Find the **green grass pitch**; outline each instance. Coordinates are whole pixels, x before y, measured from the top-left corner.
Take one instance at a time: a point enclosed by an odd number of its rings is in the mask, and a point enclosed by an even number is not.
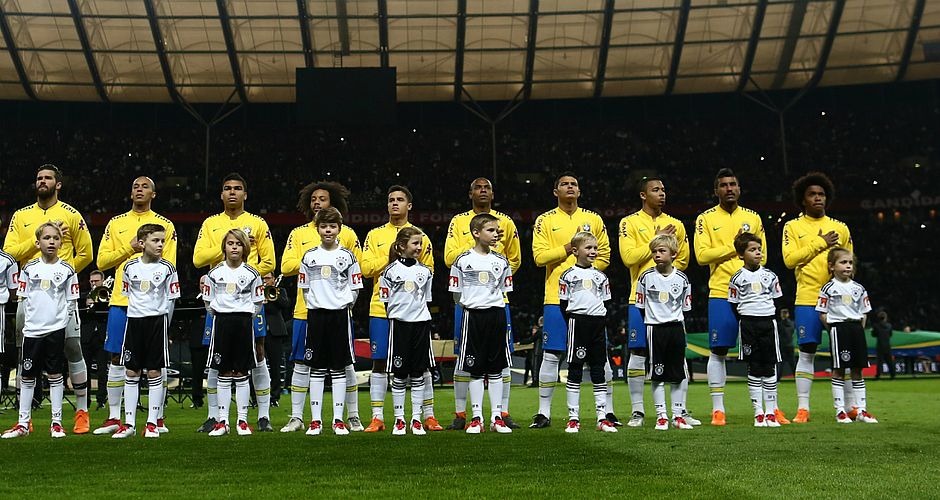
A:
[[[566,415],[563,386],[555,390],[552,427],[544,430],[521,429],[510,435],[467,436],[461,432],[431,433],[426,437],[354,434],[340,438],[327,431],[319,437],[279,433],[211,438],[193,431],[206,418],[204,409],[192,410],[171,402],[166,413],[170,433],[155,441],[137,437],[122,441],[88,434],[53,441],[48,434],[48,406],[34,413],[35,432],[31,436],[0,442],[0,498],[94,497],[161,498],[283,498],[290,497],[375,498],[571,497],[576,498],[655,497],[809,498],[864,497],[938,498],[936,478],[940,476],[940,378],[921,378],[890,381],[868,381],[869,409],[882,423],[839,425],[834,422],[829,385],[824,379],[814,383],[812,421],[805,425],[791,425],[776,429],[756,429],[751,426],[751,410],[745,382],[731,382],[727,389],[728,427],[716,428],[708,426],[709,398],[705,382],[692,383],[688,405],[705,424],[691,431],[654,432],[650,418],[642,429],[621,428],[619,434],[600,434],[586,424],[579,435],[566,435],[562,429]],[[537,406],[537,390],[514,385],[511,406],[514,417],[525,425]],[[436,413],[445,426],[451,417],[453,394],[449,388],[436,391]],[[796,409],[793,381],[780,384],[781,406],[791,418]],[[626,421],[630,400],[624,382],[616,383],[616,413]],[[286,422],[290,396],[284,395],[281,408],[272,409],[273,424],[278,428]],[[592,409],[590,385],[582,386],[582,410]],[[14,423],[17,412],[9,409],[0,414],[4,429]],[[364,417],[369,414],[368,394],[360,391],[360,404]],[[105,409],[92,412],[92,428],[106,417]],[[66,406],[66,425],[71,428],[71,410]],[[590,412],[582,411],[585,423],[591,421]],[[647,388],[647,410],[652,409]],[[385,407],[390,420],[390,400]]]

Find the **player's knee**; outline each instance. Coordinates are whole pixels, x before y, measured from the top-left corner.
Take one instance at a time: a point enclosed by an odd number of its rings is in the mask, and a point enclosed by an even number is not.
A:
[[[135,370],[125,369],[125,376],[131,378],[135,378],[140,376],[140,372]]]
[[[729,349],[728,347],[712,347],[711,349],[711,353],[718,356],[727,356]]]
[[[631,355],[644,357],[648,357],[648,349],[644,348],[630,348],[629,351]]]
[[[111,364],[115,366],[121,366],[121,360],[120,355],[116,354],[112,354],[111,357]]]
[[[153,379],[160,377],[162,374],[161,370],[148,370],[148,378]]]
[[[75,363],[83,361],[80,338],[67,338],[64,345],[64,350],[67,360],[72,363]]]
[[[805,353],[810,354],[814,354],[817,352],[818,344],[814,343],[805,343],[799,345],[799,351]]]
[[[382,359],[376,359],[374,360],[373,361],[373,372],[385,372],[386,370],[386,360]]]
[[[774,375],[774,365],[767,363],[748,363],[748,373],[755,377],[770,377]]]

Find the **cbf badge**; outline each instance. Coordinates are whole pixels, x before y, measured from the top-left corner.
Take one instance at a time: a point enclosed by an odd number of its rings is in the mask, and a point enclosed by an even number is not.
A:
[[[591,231],[591,227],[590,224],[583,224],[581,228],[583,230],[581,231],[589,232]]]
[[[751,227],[750,226],[748,223],[743,223],[742,226],[742,231],[745,232],[750,232]]]

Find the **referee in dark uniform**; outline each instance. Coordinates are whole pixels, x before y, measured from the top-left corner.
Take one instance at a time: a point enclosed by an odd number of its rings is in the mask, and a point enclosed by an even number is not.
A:
[[[265,299],[264,306],[266,318],[267,334],[265,341],[265,352],[271,375],[271,404],[275,407],[279,407],[279,400],[283,387],[283,382],[282,364],[284,356],[284,346],[290,339],[284,318],[292,317],[292,306],[286,288],[280,286],[270,272],[263,276],[265,286]],[[269,292],[273,289],[277,289],[277,300],[269,300]]]

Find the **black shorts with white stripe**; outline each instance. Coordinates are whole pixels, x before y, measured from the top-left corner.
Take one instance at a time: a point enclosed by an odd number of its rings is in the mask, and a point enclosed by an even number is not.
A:
[[[455,369],[468,372],[473,377],[481,377],[487,374],[498,374],[510,364],[509,337],[506,325],[506,315],[504,307],[494,307],[483,309],[464,309],[460,351]]]
[[[687,371],[685,353],[686,347],[685,328],[681,322],[672,322],[664,324],[646,325],[647,341],[649,352],[647,370],[647,378],[654,381],[678,383],[687,378]]]
[[[776,364],[782,361],[779,345],[779,341],[776,320],[772,317],[740,316],[738,345],[740,346],[739,359],[758,364]]]
[[[410,322],[390,319],[388,361],[388,372],[399,378],[420,376],[428,369],[434,365],[434,360],[431,348],[430,333],[430,321]]]
[[[344,370],[353,361],[352,326],[349,310],[344,308],[339,310],[319,309],[308,309],[306,342],[304,354],[304,363],[314,369]]]
[[[255,355],[255,345],[253,331],[253,313],[217,313],[214,319],[210,347],[208,366],[224,374],[230,372],[247,374],[256,366]]]
[[[567,351],[566,362],[583,363],[593,366],[597,364],[604,365],[607,361],[606,330],[606,324],[605,317],[576,314],[569,314],[567,324],[568,328]]]
[[[867,345],[863,327],[860,321],[833,323],[829,325],[830,346],[833,368],[843,369],[848,368],[865,368],[869,367]]]
[[[122,347],[122,363],[126,369],[137,372],[143,369],[158,370],[166,367],[169,361],[167,332],[168,326],[166,315],[138,318],[128,318],[125,329],[124,340]]]
[[[65,330],[61,329],[48,334],[42,337],[23,337],[22,360],[23,371],[22,376],[29,378],[35,378],[41,376],[44,371],[48,374],[62,374],[66,368],[66,358],[64,353],[65,339]]]

